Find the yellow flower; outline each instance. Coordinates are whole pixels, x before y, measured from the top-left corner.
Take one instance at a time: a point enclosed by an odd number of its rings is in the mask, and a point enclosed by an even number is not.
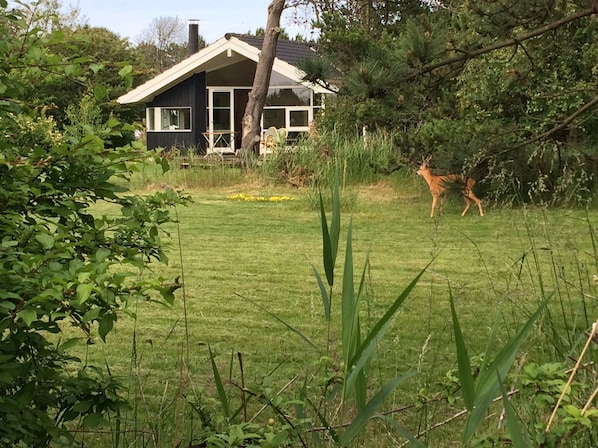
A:
[[[230,200],[248,201],[261,202],[279,202],[296,200],[297,199],[289,196],[258,196],[248,195],[241,193],[233,195],[227,197]]]

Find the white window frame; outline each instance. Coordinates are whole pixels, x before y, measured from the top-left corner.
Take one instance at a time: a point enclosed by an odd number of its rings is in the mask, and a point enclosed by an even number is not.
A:
[[[152,107],[146,109],[146,114],[147,132],[191,132],[193,127],[192,112],[192,108],[187,106],[181,107]],[[166,110],[188,110],[189,118],[189,128],[185,128],[181,129],[177,128],[171,129],[173,128],[162,129],[162,112]],[[152,130],[150,127],[153,122],[154,127]]]
[[[286,117],[285,118],[287,125],[286,129],[290,132],[310,132],[309,124],[313,119],[313,106],[287,106],[285,113]],[[303,126],[291,126],[291,112],[307,112],[307,123]]]

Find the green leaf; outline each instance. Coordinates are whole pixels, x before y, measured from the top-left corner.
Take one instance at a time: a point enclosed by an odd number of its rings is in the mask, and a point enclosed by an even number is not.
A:
[[[270,446],[275,447],[283,446],[284,442],[286,442],[288,438],[288,430],[284,430],[279,432],[270,440],[269,439]]]
[[[35,383],[30,382],[25,384],[22,388],[13,395],[14,400],[16,401],[20,409],[24,409],[30,404],[33,399],[35,392]]]
[[[86,428],[96,428],[105,424],[105,420],[102,415],[103,414],[97,413],[87,414],[83,419],[83,426]]]
[[[209,354],[215,383],[218,395],[225,417],[228,418],[230,417],[230,412],[229,401],[221,379],[221,376],[217,367],[213,353],[211,349],[210,345],[208,345]]]
[[[452,291],[449,283],[449,289],[450,305],[453,324],[453,329],[455,337],[457,356],[458,370],[462,391],[463,397],[467,410],[471,412],[473,408],[475,399],[475,386],[474,379],[471,368],[469,356],[455,309]]]
[[[411,372],[394,379],[385,384],[371,399],[364,408],[360,409],[356,417],[351,422],[345,431],[341,434],[340,441],[340,446],[343,447],[348,446],[351,441],[357,436],[367,423],[370,420],[377,415],[376,414],[383,402],[394,390],[399,384],[415,374]]]
[[[91,409],[93,404],[92,400],[81,400],[74,404],[73,409],[76,412],[82,414],[86,413]]]
[[[526,448],[528,445],[524,441],[523,435],[515,412],[500,378],[497,379],[499,383],[502,395],[506,422],[511,439],[511,446],[514,448]]]
[[[104,66],[103,64],[97,64],[93,63],[89,65],[90,70],[95,74],[96,74],[105,67]]]
[[[332,245],[323,201],[321,193],[320,194],[320,211],[321,223],[323,246],[323,260],[324,268],[327,280],[329,286],[333,286],[334,282],[334,275],[335,261],[332,252]]]
[[[358,306],[354,289],[353,278],[354,269],[353,268],[352,245],[352,223],[349,224],[346,246],[344,267],[343,274],[343,282],[341,296],[341,324],[343,360],[347,369],[351,368],[350,361],[353,357],[357,346],[357,339],[359,336]]]
[[[17,313],[17,317],[19,317],[29,328],[31,325],[31,323],[37,319],[37,313],[36,309],[32,308],[25,308]]]
[[[101,338],[105,343],[106,337],[108,333],[112,330],[115,318],[115,316],[111,314],[106,314],[100,319],[99,324],[98,331]]]
[[[89,323],[95,320],[99,317],[100,313],[102,310],[102,308],[95,306],[94,307],[90,309],[84,314],[82,319],[84,323]]]
[[[65,351],[75,346],[81,345],[85,339],[81,338],[71,338],[59,345],[59,350],[64,351]]]
[[[101,248],[96,252],[95,257],[98,262],[102,262],[112,253],[111,250],[110,250],[106,248]]]
[[[79,304],[82,304],[89,299],[90,295],[93,290],[93,284],[91,283],[82,283],[77,286],[76,291]]]
[[[155,159],[154,159],[157,165],[159,165],[163,173],[167,173],[170,169],[170,165],[168,159],[159,155],[156,155]]]
[[[43,248],[47,250],[52,248],[53,247],[55,243],[55,238],[50,235],[46,233],[40,233],[35,236],[35,239],[41,244]]]
[[[339,243],[341,222],[341,211],[340,196],[338,174],[335,173],[332,191],[332,213],[330,227],[331,250],[333,259],[335,262],[337,256]]]
[[[108,94],[108,90],[103,86],[102,85],[98,85],[94,87],[94,96],[96,100],[101,101],[102,101],[107,98]]]
[[[118,74],[123,78],[128,75],[132,73],[133,68],[132,65],[127,65],[125,66],[119,70]]]
[[[312,268],[318,283],[323,304],[324,308],[325,315],[326,321],[331,322],[331,305],[329,296],[325,286],[316,268],[312,264]]]
[[[527,334],[546,306],[548,299],[546,299],[515,336],[507,343],[488,367],[486,371],[480,373],[475,392],[476,400],[472,411],[468,417],[463,434],[463,440],[466,444],[474,434],[477,428],[484,419],[488,408],[494,399],[499,394],[501,384],[500,379],[505,378],[517,354],[519,348],[526,338]]]

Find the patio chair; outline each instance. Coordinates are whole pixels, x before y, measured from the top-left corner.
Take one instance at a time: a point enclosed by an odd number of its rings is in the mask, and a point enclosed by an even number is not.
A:
[[[264,131],[263,136],[260,147],[260,154],[264,157],[269,154],[273,154],[280,148],[285,146],[287,135],[288,137],[288,132],[286,128],[280,128],[270,127]]]

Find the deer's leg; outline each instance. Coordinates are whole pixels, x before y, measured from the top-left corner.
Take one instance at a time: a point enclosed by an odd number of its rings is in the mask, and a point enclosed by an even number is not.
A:
[[[465,216],[465,215],[469,209],[471,205],[471,201],[472,202],[468,196],[464,195],[464,199],[466,204],[465,208],[462,213],[461,216]]]
[[[474,202],[475,202],[478,207],[480,216],[484,216],[483,210],[482,207],[481,200],[470,190],[467,195],[470,200]]]
[[[482,207],[481,201],[478,199],[477,205],[479,210],[480,216],[484,216],[483,210]]]
[[[475,180],[470,178],[468,179],[467,180],[467,187],[465,191],[465,196],[471,200],[471,201],[475,202],[478,207],[480,216],[484,216],[481,201],[474,193],[473,191],[473,187],[475,184]]]
[[[434,212],[436,207],[437,201],[437,196],[435,195],[433,195],[431,211],[430,217],[433,218],[434,216]]]
[[[444,202],[445,200],[445,196],[443,195],[441,195],[439,199],[440,201],[439,210],[439,214],[442,215],[443,211]]]

